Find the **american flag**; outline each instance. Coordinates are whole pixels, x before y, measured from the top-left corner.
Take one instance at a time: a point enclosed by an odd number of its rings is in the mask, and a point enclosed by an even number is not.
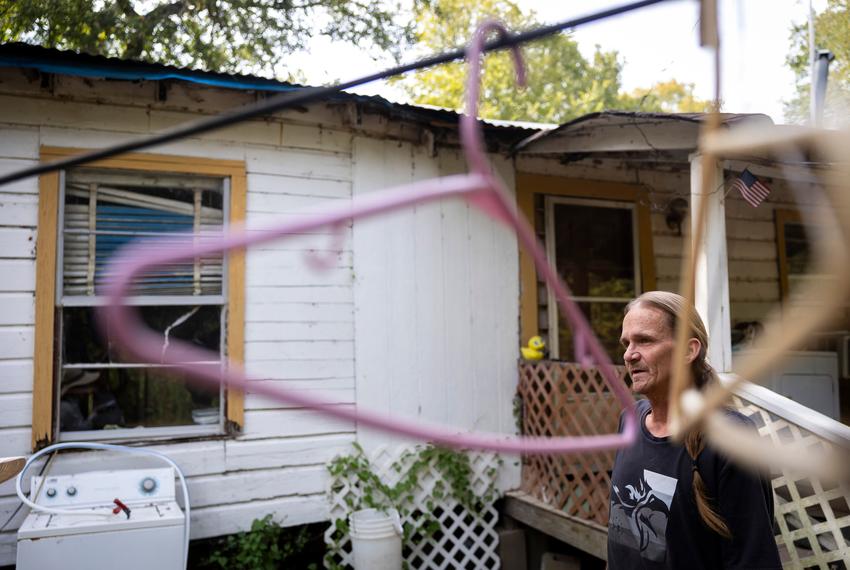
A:
[[[766,199],[771,190],[747,169],[745,169],[737,179],[733,182],[732,186],[739,191],[744,199],[753,207],[757,207],[762,201]]]

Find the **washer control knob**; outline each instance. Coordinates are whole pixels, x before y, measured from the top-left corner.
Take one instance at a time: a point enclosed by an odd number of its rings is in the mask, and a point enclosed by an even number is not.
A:
[[[46,493],[47,497],[52,498],[56,496],[57,492],[56,488],[51,487],[46,490]]]
[[[157,482],[151,477],[145,477],[141,483],[141,487],[144,492],[149,494],[154,492],[157,486]]]
[[[75,496],[77,494],[77,490],[75,487],[71,486],[66,489],[66,494],[71,497]]]

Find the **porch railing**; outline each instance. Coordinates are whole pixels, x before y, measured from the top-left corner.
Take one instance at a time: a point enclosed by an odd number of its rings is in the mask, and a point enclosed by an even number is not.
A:
[[[777,541],[786,568],[850,569],[850,491],[845,486],[807,479],[782,472],[772,474],[772,483],[775,494]],[[599,371],[573,363],[550,361],[520,361],[519,396],[522,403],[522,426],[525,435],[540,436],[603,434],[616,430],[620,408],[608,390]],[[613,451],[565,456],[531,456],[524,460],[522,471],[522,490],[551,507],[568,515],[607,526],[610,476],[614,455]],[[850,447],[850,428],[760,386],[748,384],[735,392],[734,405],[755,422],[761,436],[777,445],[785,445],[792,441],[805,440],[808,445]]]
[[[785,471],[772,473],[772,485],[774,490],[777,533],[776,537],[786,568],[850,569],[850,489],[846,485],[807,478]],[[801,441],[807,448],[836,446],[845,450],[850,449],[850,428],[842,424],[759,385],[745,384],[737,390],[733,400],[739,411],[755,422],[761,437],[779,446]]]

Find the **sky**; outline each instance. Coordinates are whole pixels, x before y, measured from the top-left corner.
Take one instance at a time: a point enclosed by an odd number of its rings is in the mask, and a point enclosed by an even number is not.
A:
[[[794,76],[784,62],[790,47],[789,35],[792,24],[806,22],[808,13],[809,0],[720,0],[722,58],[721,92],[724,112],[766,113],[777,123],[784,122],[782,101],[792,98],[794,91]],[[713,59],[711,52],[698,46],[698,23],[699,3],[695,0],[674,0],[582,27],[572,33],[586,57],[592,54],[597,44],[604,50],[616,50],[624,62],[622,82],[626,91],[671,79],[694,84],[697,96],[707,99],[714,95]],[[309,83],[351,79],[391,65],[391,61],[375,61],[367,54],[347,46],[341,49],[324,39],[317,39],[308,53],[298,54],[289,63],[304,70]],[[535,11],[541,23],[554,23],[626,3],[629,0],[517,0],[521,8]],[[406,101],[403,93],[385,84],[375,83],[354,90],[360,93],[382,95],[394,101]],[[812,0],[815,12],[825,8],[826,0]]]

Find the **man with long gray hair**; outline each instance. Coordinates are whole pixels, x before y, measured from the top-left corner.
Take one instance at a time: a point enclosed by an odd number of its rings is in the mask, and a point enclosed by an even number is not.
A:
[[[626,368],[632,380],[632,392],[645,397],[638,402],[639,431],[635,445],[617,452],[612,477],[608,549],[609,570],[658,569],[716,570],[721,569],[780,569],[781,565],[773,531],[773,495],[769,484],[760,477],[733,464],[726,457],[706,446],[698,429],[691,430],[681,444],[671,441],[668,420],[668,395],[671,380],[677,316],[685,303],[684,298],[674,293],[655,291],[645,293],[627,305],[623,322],[621,338]],[[705,326],[693,306],[687,305],[688,329],[687,360],[694,385],[700,390],[717,379],[706,359],[708,340]],[[739,421],[752,423],[741,415],[730,411]]]

